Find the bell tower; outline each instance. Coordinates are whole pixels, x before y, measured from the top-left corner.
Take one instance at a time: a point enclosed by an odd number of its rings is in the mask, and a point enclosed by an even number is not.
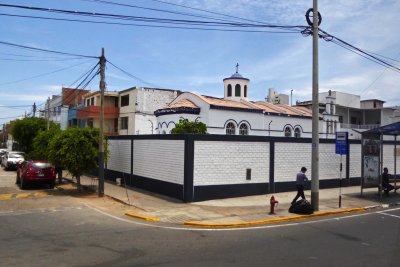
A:
[[[238,102],[242,99],[248,101],[248,85],[250,81],[248,78],[244,78],[238,71],[239,71],[239,65],[237,62],[236,67],[236,73],[234,73],[231,77],[223,79],[224,85],[224,99],[229,100],[238,101]]]

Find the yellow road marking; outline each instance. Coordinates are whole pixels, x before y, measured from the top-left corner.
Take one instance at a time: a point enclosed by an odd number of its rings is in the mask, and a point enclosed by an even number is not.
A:
[[[25,198],[30,196],[32,194],[30,193],[20,193],[16,195],[15,198]]]
[[[43,197],[48,195],[48,193],[46,192],[38,192],[34,193],[34,196],[37,197]]]
[[[34,193],[24,193],[4,194],[0,194],[0,201],[14,198],[21,199],[19,198],[36,197],[44,197],[48,195],[48,193],[46,192],[36,192]]]
[[[0,196],[0,200],[4,200],[12,198],[13,194],[1,194]]]

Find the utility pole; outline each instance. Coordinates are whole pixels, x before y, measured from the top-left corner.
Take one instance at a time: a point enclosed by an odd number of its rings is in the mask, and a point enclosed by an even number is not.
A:
[[[49,130],[50,122],[49,123],[50,119],[50,105],[49,107],[50,103],[50,98],[48,98],[47,101],[47,110],[45,110],[47,119],[47,130]]]
[[[318,127],[319,119],[319,104],[318,93],[319,89],[318,78],[318,37],[319,25],[318,0],[313,0],[313,62],[312,102],[312,151],[311,174],[311,203],[315,211],[319,211],[319,125]]]
[[[36,105],[34,101],[33,108],[33,117],[35,117],[36,111]]]
[[[99,139],[99,151],[98,155],[99,159],[99,175],[98,196],[103,198],[104,194],[104,148],[103,144],[104,140],[103,132],[104,124],[104,102],[105,80],[105,68],[106,60],[104,54],[104,48],[102,48],[102,53],[100,59],[100,112],[100,116]]]

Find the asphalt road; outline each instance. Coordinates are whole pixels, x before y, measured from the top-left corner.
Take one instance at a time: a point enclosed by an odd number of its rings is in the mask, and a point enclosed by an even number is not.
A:
[[[356,214],[339,217],[326,217],[315,220],[302,220],[284,224],[232,229],[196,229],[146,222],[123,216],[100,203],[83,201],[79,198],[58,194],[51,190],[43,188],[35,188],[22,192],[14,184],[14,173],[0,170],[0,197],[5,194],[30,193],[28,197],[0,199],[0,252],[1,266],[400,266],[400,208],[370,211],[369,213]],[[36,192],[46,192],[49,194],[34,196]]]

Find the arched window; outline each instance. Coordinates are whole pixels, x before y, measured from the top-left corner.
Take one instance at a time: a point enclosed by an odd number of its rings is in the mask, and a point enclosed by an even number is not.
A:
[[[296,138],[300,138],[301,136],[301,132],[300,128],[295,128],[294,133],[294,137]]]
[[[247,97],[247,85],[245,85],[244,88],[244,97]]]
[[[234,124],[235,123],[229,122],[226,127],[226,134],[229,135],[235,135],[236,128]]]
[[[292,132],[290,127],[286,127],[284,131],[285,137],[291,137],[292,136]]]
[[[235,96],[238,97],[239,95],[239,98],[241,93],[240,90],[241,92],[241,88],[240,84],[236,84],[235,89]]]
[[[227,88],[227,96],[230,97],[232,96],[232,87],[230,83]]]
[[[242,123],[239,127],[239,135],[246,135],[250,134],[248,132],[248,128],[249,128],[247,124],[246,123]]]

